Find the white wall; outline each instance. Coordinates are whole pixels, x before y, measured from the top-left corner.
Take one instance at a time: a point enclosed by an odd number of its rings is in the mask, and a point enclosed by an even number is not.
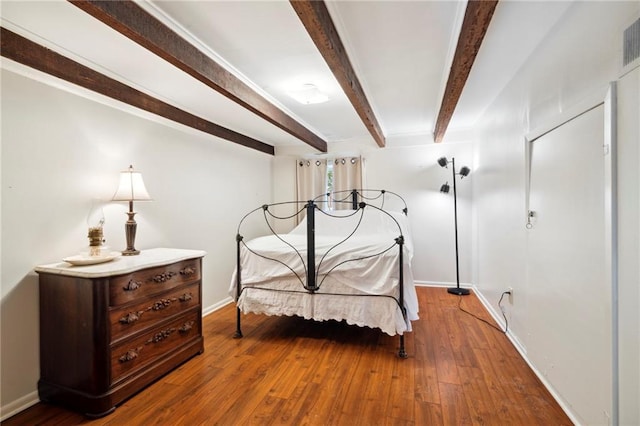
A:
[[[451,164],[447,170],[436,163],[438,158],[445,156],[449,159],[455,157],[457,170],[465,165],[472,169],[471,175],[463,179],[456,177],[458,209],[458,232],[460,279],[462,287],[471,284],[471,224],[472,184],[474,177],[472,143],[452,143],[407,147],[392,147],[369,152],[366,157],[366,166],[368,187],[386,189],[400,194],[407,202],[412,233],[415,249],[413,265],[414,279],[425,284],[456,286],[453,188],[448,194],[439,193],[440,186],[447,181],[452,186]]]
[[[618,207],[619,233],[619,267],[618,271],[619,283],[619,333],[620,405],[620,424],[627,425],[640,424],[640,349],[640,173],[639,169],[640,157],[640,68],[636,68],[633,72],[623,77],[618,84],[618,181],[619,185],[618,190],[619,203]]]
[[[1,360],[1,388],[0,403],[3,418],[37,399],[36,386],[39,377],[38,278],[33,269],[36,265],[60,261],[64,257],[77,253],[88,245],[86,218],[93,200],[105,201],[105,236],[110,247],[118,251],[125,248],[124,228],[126,203],[109,203],[117,185],[118,173],[130,164],[142,172],[148,190],[155,201],[136,203],[138,230],[135,248],[170,247],[201,249],[208,253],[203,262],[203,306],[205,310],[225,299],[235,260],[235,233],[239,218],[257,204],[271,201],[271,172],[274,157],[157,119],[150,120],[14,73],[2,70],[2,143]]]
[[[524,143],[525,137],[544,128],[550,128],[563,118],[604,99],[609,82],[618,79],[621,59],[621,32],[640,11],[639,2],[576,2],[572,4],[515,77],[486,111],[473,130],[479,137],[475,150],[474,198],[477,222],[474,273],[474,280],[483,297],[493,303],[493,308],[498,312],[495,302],[507,285],[515,288],[513,303],[507,305],[511,334],[524,352],[563,351],[562,346],[550,348],[532,347],[530,336],[551,331],[539,329],[532,330],[527,318],[549,315],[545,310],[533,311],[528,301],[531,290],[526,279],[528,260],[525,222],[526,218],[525,190],[526,176]],[[575,408],[590,405],[590,400],[568,400],[567,395],[557,394],[560,400],[576,422],[588,424],[606,424],[611,413],[600,413],[598,418],[589,418]],[[621,365],[621,376],[637,370],[637,357],[631,364]],[[621,178],[629,185],[637,185],[637,175],[627,174]],[[603,353],[603,360],[613,349],[609,347],[588,348]],[[501,13],[501,8],[517,6],[517,2],[499,4],[496,13]],[[637,228],[621,229],[621,233],[632,231],[632,238],[638,239]],[[629,424],[638,424],[640,420],[636,414],[626,419],[634,419]],[[586,328],[593,317],[585,317]],[[632,327],[636,341],[638,327]],[[633,126],[637,126],[637,114],[633,119]],[[579,294],[571,300],[579,303]],[[534,369],[542,370],[541,366],[533,364]],[[637,316],[628,318],[638,323]],[[555,383],[550,383],[553,392]]]
[[[2,263],[1,397],[2,417],[11,408],[33,400],[38,374],[37,276],[32,272],[34,265],[56,261],[86,245],[86,215],[92,198],[109,198],[115,189],[117,172],[131,163],[142,172],[155,202],[137,204],[139,229],[136,246],[142,249],[162,245],[206,250],[204,278],[205,307],[225,298],[233,262],[236,219],[260,203],[295,197],[295,168],[289,165],[295,156],[281,155],[273,158],[211,137],[154,122],[3,72],[2,77],[2,219],[0,252]],[[394,147],[366,151],[368,187],[381,187],[406,196],[417,251],[414,260],[415,280],[449,284],[455,282],[452,202],[437,190],[449,178],[448,171],[436,165],[438,156],[455,156],[458,164],[472,166],[472,175],[459,183],[461,281],[475,283],[485,299],[495,302],[506,284],[515,288],[514,304],[507,305],[513,337],[527,348],[527,316],[545,313],[527,311],[524,137],[581,104],[603,96],[609,81],[616,80],[620,53],[619,34],[623,26],[640,13],[638,2],[575,2],[514,80],[509,83],[472,131],[477,137],[464,143]],[[620,373],[625,379],[621,395],[623,424],[639,424],[637,336],[639,332],[638,235],[638,129],[637,108],[623,115],[622,145],[630,157],[621,158],[621,183],[629,209],[621,222],[628,256],[623,264],[625,300],[620,312],[625,351]],[[108,206],[106,236],[111,247],[124,247],[124,205]],[[518,2],[502,2],[497,8],[515,7]],[[637,82],[624,86],[640,95]],[[211,198],[211,187],[223,192],[215,199]],[[188,221],[175,220],[189,214]]]

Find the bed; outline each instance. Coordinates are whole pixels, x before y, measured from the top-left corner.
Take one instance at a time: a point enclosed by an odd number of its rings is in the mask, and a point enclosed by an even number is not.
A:
[[[400,344],[398,356],[407,358],[404,342],[404,333],[411,331],[411,321],[418,320],[418,305],[411,267],[413,244],[409,230],[406,205],[400,195],[384,190],[354,190],[345,192],[325,194],[306,202],[279,203],[261,206],[248,213],[239,223],[237,237],[237,265],[233,275],[229,290],[237,305],[237,327],[235,337],[242,337],[240,313],[297,316],[318,321],[335,320],[354,325],[376,328],[391,336],[399,335]],[[268,234],[245,241],[242,228],[252,216],[258,216],[268,230]],[[300,223],[287,233],[276,233],[274,222],[302,217]],[[294,214],[282,216],[273,213],[285,205],[293,206]],[[394,210],[389,208],[389,198],[400,200],[400,207]],[[339,207],[349,202],[348,210],[331,210],[326,207]]]

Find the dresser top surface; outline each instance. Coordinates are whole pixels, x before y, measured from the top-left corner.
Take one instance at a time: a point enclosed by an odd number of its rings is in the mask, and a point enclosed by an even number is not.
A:
[[[203,257],[206,255],[206,251],[198,250],[177,249],[169,248],[153,248],[155,249],[142,250],[139,255],[129,256],[120,256],[108,262],[91,265],[73,265],[66,262],[62,262],[44,265],[40,265],[35,268],[35,272],[42,273],[57,274],[85,278],[98,278],[119,275],[134,272],[138,270],[157,266],[161,266],[184,260]]]

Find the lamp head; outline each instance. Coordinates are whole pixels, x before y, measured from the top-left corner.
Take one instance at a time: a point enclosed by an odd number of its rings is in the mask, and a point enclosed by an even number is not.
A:
[[[440,192],[445,193],[449,193],[450,189],[450,186],[447,181],[446,183],[441,186],[440,191]]]
[[[446,167],[448,163],[448,161],[446,157],[442,157],[437,160],[438,164],[442,167]]]
[[[459,174],[463,177],[465,177],[469,175],[470,171],[469,167],[465,166],[464,166],[460,169]]]

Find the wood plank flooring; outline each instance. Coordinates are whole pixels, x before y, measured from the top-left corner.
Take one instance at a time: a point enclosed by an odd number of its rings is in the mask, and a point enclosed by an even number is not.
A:
[[[263,425],[571,425],[571,422],[514,348],[503,333],[457,308],[459,301],[465,310],[494,323],[474,294],[460,299],[441,288],[418,287],[421,320],[414,322],[414,331],[405,335],[409,359],[398,359],[397,354],[398,339],[374,330],[333,322],[318,323],[297,318],[243,315],[243,339],[232,339],[235,328],[235,306],[229,305],[203,319],[205,351],[122,404],[109,416],[92,420],[62,408],[40,403],[2,422],[3,426],[26,425]]]

